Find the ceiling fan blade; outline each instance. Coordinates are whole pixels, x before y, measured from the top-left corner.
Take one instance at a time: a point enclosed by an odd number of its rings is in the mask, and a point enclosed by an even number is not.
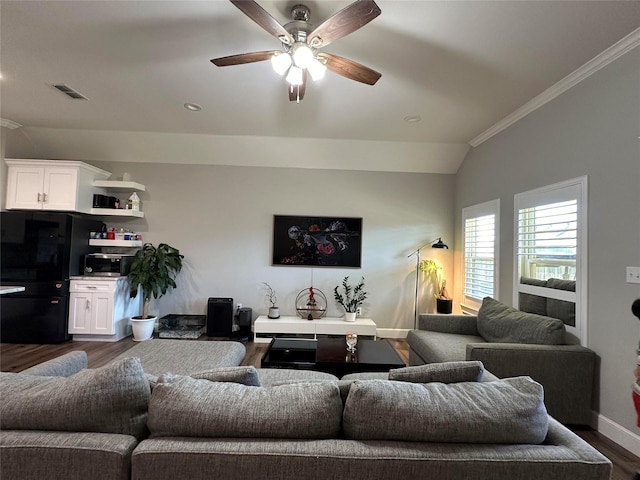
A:
[[[326,67],[331,71],[346,78],[370,85],[374,85],[381,76],[381,74],[369,68],[354,61],[335,55],[327,53],[318,53],[318,57],[326,60]]]
[[[289,85],[288,86],[289,97],[290,101],[296,101],[298,104],[303,98],[306,90],[307,78],[307,70],[303,70],[302,84],[297,86]]]
[[[222,57],[210,60],[212,63],[219,67],[237,65],[268,60],[275,54],[281,52],[276,50],[272,50],[268,51],[264,51],[247,53]]]
[[[293,44],[294,40],[291,34],[264,9],[254,1],[250,0],[230,0],[232,4],[242,11],[247,16],[269,33],[284,42],[284,43]]]
[[[336,40],[341,38],[351,33],[367,24],[381,14],[381,10],[373,0],[358,0],[340,11],[328,19],[319,26],[308,36],[309,40],[308,43],[315,48],[324,47]]]

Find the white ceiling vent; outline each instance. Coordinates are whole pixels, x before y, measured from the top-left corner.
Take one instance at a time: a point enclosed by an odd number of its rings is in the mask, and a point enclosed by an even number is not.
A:
[[[51,84],[52,87],[56,89],[73,99],[80,100],[89,100],[85,96],[81,94],[69,86],[65,84]]]

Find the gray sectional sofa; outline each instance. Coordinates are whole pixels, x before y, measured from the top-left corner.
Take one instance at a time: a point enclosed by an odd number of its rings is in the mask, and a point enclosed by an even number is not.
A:
[[[528,377],[504,379],[485,378],[481,362],[456,362],[398,369],[379,379],[357,374],[341,380],[326,373],[294,370],[272,370],[227,366],[212,367],[206,357],[220,342],[198,342],[201,357],[182,362],[180,351],[197,342],[167,345],[157,340],[138,345],[143,358],[124,356],[99,369],[87,369],[84,352],[75,352],[20,373],[0,373],[0,477],[10,479],[120,479],[147,480],[224,478],[229,480],[302,478],[307,479],[344,478],[370,480],[400,478],[557,480],[562,479],[605,480],[610,478],[611,462],[549,415],[544,407],[542,387]],[[183,372],[155,370],[166,361],[166,352],[171,352],[172,363]]]
[[[545,402],[549,414],[564,424],[587,425],[592,423],[592,403],[597,361],[595,352],[581,345],[569,344],[563,321],[543,315],[513,309],[488,296],[483,302],[477,316],[424,314],[419,316],[418,329],[409,332],[407,339],[410,348],[409,365],[466,360],[480,360],[487,370],[500,378],[527,375],[544,386]],[[538,309],[542,308],[538,302]]]

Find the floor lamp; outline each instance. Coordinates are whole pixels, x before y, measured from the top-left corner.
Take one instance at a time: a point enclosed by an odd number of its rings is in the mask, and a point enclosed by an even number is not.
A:
[[[438,239],[423,245],[409,255],[408,254],[408,258],[415,255],[416,257],[416,268],[415,289],[414,312],[414,329],[417,329],[418,312],[419,300],[419,280],[420,254],[421,250],[430,245],[431,248],[442,249],[449,249],[448,245],[444,244],[439,236]]]

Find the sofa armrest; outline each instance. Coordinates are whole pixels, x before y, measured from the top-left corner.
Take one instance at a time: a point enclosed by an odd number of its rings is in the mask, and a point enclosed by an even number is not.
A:
[[[86,351],[73,351],[68,353],[26,369],[21,372],[26,374],[38,376],[60,376],[65,377],[70,376],[82,370],[87,368],[88,364]]]
[[[545,404],[550,415],[566,424],[591,424],[593,389],[597,358],[594,351],[578,345],[548,345],[501,343],[472,343],[466,345],[466,360],[477,360],[482,361],[486,369],[500,378],[527,375],[544,386],[545,394]]]
[[[480,335],[477,329],[477,317],[472,315],[438,314],[420,314],[418,321],[418,329],[438,332],[478,336]]]

